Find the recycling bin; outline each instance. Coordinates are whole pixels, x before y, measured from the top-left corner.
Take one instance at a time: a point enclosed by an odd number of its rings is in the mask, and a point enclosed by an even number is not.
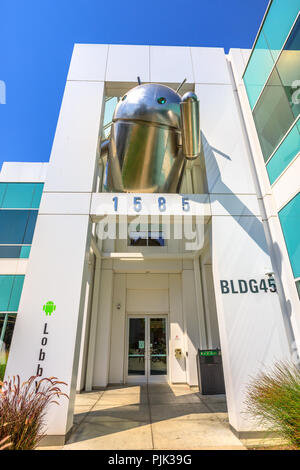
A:
[[[221,352],[219,349],[203,350],[198,349],[197,360],[198,382],[199,386],[199,390],[202,395],[206,395],[225,394],[225,387]]]

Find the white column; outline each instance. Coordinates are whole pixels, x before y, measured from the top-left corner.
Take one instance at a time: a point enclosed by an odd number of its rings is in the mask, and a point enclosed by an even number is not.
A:
[[[125,340],[125,335],[126,327],[125,323],[126,313],[125,309],[126,305],[126,274],[116,273],[114,277],[112,313],[111,341],[110,348],[109,377],[109,383],[124,383],[124,362]]]
[[[199,333],[199,327],[197,311],[195,287],[194,274],[193,269],[187,270],[182,270],[182,281],[183,303],[183,313],[185,326],[186,346],[186,357],[187,379],[187,383],[192,386],[194,385],[198,385],[197,366],[196,357],[198,348],[200,344]]]
[[[186,383],[186,369],[185,346],[185,335],[183,317],[182,292],[181,274],[169,274],[169,296],[170,314],[169,325],[170,329],[169,348],[169,378],[171,383]],[[175,349],[182,349],[182,357],[177,359],[175,356]]]
[[[265,272],[272,269],[271,263],[249,162],[249,151],[234,93],[234,84],[196,85],[195,90],[201,102],[201,126],[203,137],[203,144],[212,212],[212,261],[218,320],[230,424],[239,432],[255,430],[256,426],[244,415],[247,386],[252,377],[264,368],[270,368],[275,361],[289,359],[290,353],[284,319],[280,306],[277,293],[261,290],[251,292],[248,282],[252,279],[260,284],[261,280],[266,280]],[[238,290],[238,280],[247,281],[248,291],[244,293]],[[221,289],[221,280],[229,283],[230,290],[227,294],[225,289]]]
[[[94,191],[96,178],[98,137],[101,124],[105,73],[108,46],[75,46],[58,122],[38,217],[15,329],[6,375],[20,374],[22,381],[39,371],[43,377],[55,376],[68,384],[66,390],[71,400],[62,399],[60,406],[51,406],[46,417],[47,434],[57,436],[57,443],[61,443],[73,422],[73,412],[80,346],[90,246],[91,224],[89,213],[92,192]],[[56,309],[51,316],[46,316],[43,306],[48,300],[55,303]]]
[[[112,313],[113,280],[113,269],[103,269],[101,275],[101,279],[99,303],[97,329],[94,364],[93,386],[98,387],[106,387],[108,383],[109,370],[110,350],[111,333]]]

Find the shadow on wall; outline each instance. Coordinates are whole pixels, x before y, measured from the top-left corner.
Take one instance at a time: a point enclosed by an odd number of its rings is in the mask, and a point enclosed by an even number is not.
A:
[[[214,177],[210,186],[213,187],[218,183],[218,192],[229,194],[231,197],[227,204],[227,198],[218,198],[218,194],[211,193],[211,202],[218,200],[230,215],[230,207],[233,201],[237,211],[243,216],[234,218],[244,230],[267,255],[272,255],[273,260],[276,260],[276,266],[278,271],[279,279],[281,279],[282,271],[282,262],[283,258],[282,253],[278,244],[271,241],[272,244],[269,250],[267,243],[263,224],[261,220],[255,216],[243,202],[231,191],[229,187],[222,182],[221,174],[214,154],[216,152],[231,162],[231,157],[221,151],[210,146],[202,132],[202,137],[203,149],[206,162],[206,166]],[[286,332],[292,354],[297,353],[295,339],[291,322],[291,317],[292,309],[291,302],[287,299],[280,280],[277,284],[279,288],[279,298]],[[250,225],[248,217],[252,217],[252,222]]]
[[[218,192],[220,195],[227,194],[231,196],[230,199],[219,197],[219,194],[212,193],[210,194],[211,202],[218,201],[230,215],[232,205],[234,205],[235,209],[241,216],[233,216],[238,223],[245,231],[266,254],[269,255],[269,251],[265,237],[263,225],[262,221],[253,214],[249,208],[245,205],[237,195],[233,193],[227,185],[223,183],[218,165],[214,153],[216,152],[231,162],[231,157],[221,151],[210,146],[202,132],[202,141],[206,164],[206,171],[213,175],[214,179],[210,183],[210,187],[214,187],[218,182]],[[248,217],[253,217],[252,222],[250,225]]]

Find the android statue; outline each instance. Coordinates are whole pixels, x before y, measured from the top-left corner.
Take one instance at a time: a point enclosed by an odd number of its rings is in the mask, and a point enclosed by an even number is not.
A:
[[[110,138],[101,144],[101,157],[107,154],[107,162],[105,180],[106,190],[113,192],[177,193],[179,191],[186,163],[195,160],[200,154],[201,147],[199,117],[199,103],[195,94],[191,92],[186,93],[182,98],[178,93],[179,88],[175,91],[166,85],[146,83],[138,85],[130,90],[121,98],[116,107],[113,117]]]

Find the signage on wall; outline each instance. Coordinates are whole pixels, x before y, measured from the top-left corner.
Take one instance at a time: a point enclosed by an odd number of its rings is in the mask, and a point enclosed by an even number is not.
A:
[[[36,374],[39,377],[41,377],[43,373],[43,364],[45,360],[46,356],[46,347],[48,343],[48,338],[49,332],[48,327],[48,323],[46,322],[43,327],[43,331],[41,341],[41,345],[38,358],[38,362]],[[56,310],[56,306],[54,302],[52,301],[47,301],[43,306],[43,311],[45,312],[46,316],[51,316],[54,311]]]
[[[91,214],[96,216],[113,215],[125,215],[129,216],[144,215],[170,215],[193,216],[210,216],[210,207],[208,195],[203,194],[191,194],[187,195],[181,194],[163,194],[141,193],[128,194],[112,193],[98,193],[93,195],[91,207]]]
[[[45,311],[46,316],[51,316],[52,313],[56,310],[56,306],[53,301],[47,301],[43,306],[43,311]]]
[[[222,294],[244,294],[249,293],[256,294],[264,292],[266,293],[270,292],[273,293],[277,292],[276,284],[274,278],[268,278],[267,281],[264,279],[257,280],[255,279],[246,280],[242,279],[236,280],[220,280],[220,285]]]

